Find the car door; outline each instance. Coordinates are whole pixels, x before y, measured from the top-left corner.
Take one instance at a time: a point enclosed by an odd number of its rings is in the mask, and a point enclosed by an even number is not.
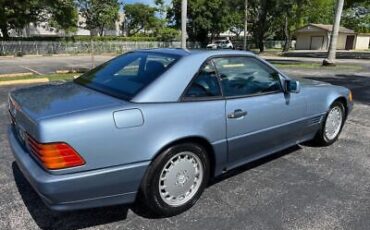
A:
[[[301,131],[305,124],[302,120],[306,112],[306,105],[305,98],[300,94],[290,94],[284,93],[281,82],[281,76],[272,68],[263,62],[254,57],[246,56],[239,56],[237,57],[220,57],[213,60],[219,75],[223,94],[226,99],[226,117],[228,152],[228,168],[232,168],[294,144],[300,139]]]

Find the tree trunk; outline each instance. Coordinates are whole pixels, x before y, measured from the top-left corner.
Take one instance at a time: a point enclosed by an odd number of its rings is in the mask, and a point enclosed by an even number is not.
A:
[[[265,49],[264,45],[264,41],[262,40],[260,40],[259,43],[259,47],[260,53],[263,53],[264,51],[264,47]]]
[[[187,0],[182,0],[181,9],[181,48],[186,49],[187,31],[186,33],[187,13]]]
[[[3,37],[5,38],[9,38],[8,30],[7,25],[0,25],[0,29]]]
[[[245,16],[244,21],[244,29],[243,46],[243,50],[247,50],[248,49],[247,42],[248,26],[248,0],[245,0],[245,5],[244,14],[245,12],[244,18]]]
[[[255,39],[256,41],[256,48],[258,48],[260,52],[260,53],[264,52],[264,47],[265,49],[264,44],[264,36],[260,34],[258,34]]]
[[[344,0],[337,0],[335,18],[335,20],[332,31],[330,42],[327,59],[324,60],[323,63],[324,66],[328,66],[335,65],[336,53],[338,36],[341,18],[344,2]]]
[[[291,44],[291,40],[289,30],[289,26],[288,15],[286,15],[285,18],[285,24],[284,29],[285,41],[284,45],[283,52],[285,52],[289,51]]]

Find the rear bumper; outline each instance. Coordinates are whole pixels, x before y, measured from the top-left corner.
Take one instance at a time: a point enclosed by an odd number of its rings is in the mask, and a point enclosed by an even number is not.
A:
[[[120,204],[131,203],[135,201],[136,195],[142,178],[150,162],[144,162],[121,166],[112,167],[84,172],[59,175],[52,174],[41,168],[23,148],[14,134],[13,129],[9,126],[8,131],[9,142],[18,166],[25,177],[34,189],[40,196],[44,202],[51,210],[64,211],[89,208]]]

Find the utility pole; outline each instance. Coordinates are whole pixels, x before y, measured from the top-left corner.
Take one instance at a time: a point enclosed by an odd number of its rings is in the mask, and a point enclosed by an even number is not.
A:
[[[248,26],[248,0],[245,0],[245,12],[244,27],[244,35],[243,50],[247,50],[248,46],[247,48],[247,42]]]
[[[181,48],[186,49],[186,44],[187,34],[186,30],[187,18],[187,0],[182,0],[181,9]]]
[[[335,65],[336,53],[338,36],[340,25],[341,17],[343,9],[344,1],[345,0],[337,0],[336,6],[335,19],[331,35],[331,38],[328,53],[327,59],[324,60],[323,63],[324,66],[331,66]]]

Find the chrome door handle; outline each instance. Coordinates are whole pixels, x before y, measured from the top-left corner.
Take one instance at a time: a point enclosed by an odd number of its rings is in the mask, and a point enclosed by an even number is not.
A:
[[[229,115],[228,113],[228,118],[231,119],[235,119],[243,117],[247,115],[247,112],[240,109],[236,109],[238,110],[234,110],[234,112],[230,113]]]

